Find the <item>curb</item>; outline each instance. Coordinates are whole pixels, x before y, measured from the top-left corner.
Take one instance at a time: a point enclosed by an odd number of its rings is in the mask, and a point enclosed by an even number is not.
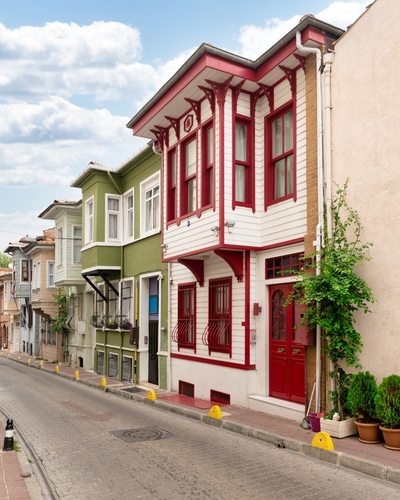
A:
[[[19,361],[10,357],[11,360],[40,370],[105,392],[109,392],[123,398],[141,403],[188,418],[199,421],[204,424],[209,425],[265,442],[279,448],[286,449],[329,464],[341,467],[385,481],[400,485],[400,470],[383,464],[352,456],[335,450],[329,451],[315,447],[300,441],[273,433],[257,429],[225,420],[213,418],[186,407],[175,406],[161,400],[151,400],[139,395],[130,393],[115,387],[107,386],[105,391],[105,386],[80,378],[76,379],[71,375],[55,372],[49,369]]]

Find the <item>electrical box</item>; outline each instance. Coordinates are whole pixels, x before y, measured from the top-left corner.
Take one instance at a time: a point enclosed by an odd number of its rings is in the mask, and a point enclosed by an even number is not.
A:
[[[138,346],[139,344],[139,327],[132,327],[130,330],[130,344]]]
[[[316,334],[315,329],[309,329],[308,326],[301,326],[294,329],[294,342],[302,345],[309,346],[315,345],[316,341]],[[302,304],[294,303],[295,322],[295,326],[299,325],[302,323],[306,309],[306,305]]]

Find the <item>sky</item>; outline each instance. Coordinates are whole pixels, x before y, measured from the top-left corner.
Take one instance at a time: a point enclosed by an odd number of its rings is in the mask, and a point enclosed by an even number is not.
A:
[[[80,200],[81,191],[69,185],[93,160],[110,168],[118,167],[148,141],[133,137],[126,124],[203,42],[255,60],[297,24],[304,14],[313,14],[319,19],[345,29],[361,15],[372,0],[249,0],[245,3],[234,0],[61,0],[0,0],[0,251],[4,251],[10,242],[15,242],[25,235],[35,237],[52,226],[51,221],[38,219],[38,215],[55,200]]]

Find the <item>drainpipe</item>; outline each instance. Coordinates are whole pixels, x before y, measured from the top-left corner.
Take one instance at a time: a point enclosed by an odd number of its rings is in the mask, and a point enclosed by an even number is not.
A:
[[[324,83],[325,87],[324,98],[324,161],[325,183],[325,198],[326,206],[330,208],[332,197],[332,148],[331,125],[332,106],[331,95],[331,83],[332,65],[334,57],[334,53],[328,53],[323,56],[324,70]],[[332,224],[331,217],[327,217],[327,234],[331,236]]]
[[[317,104],[317,169],[318,199],[318,222],[316,228],[316,274],[320,275],[320,251],[322,247],[322,242],[324,222],[323,217],[323,141],[322,118],[322,106],[321,75],[320,71],[322,58],[320,49],[313,47],[305,47],[301,42],[301,31],[296,31],[296,47],[304,54],[315,54],[316,58],[316,82]],[[321,396],[321,327],[317,324],[316,329],[316,412],[320,412]]]

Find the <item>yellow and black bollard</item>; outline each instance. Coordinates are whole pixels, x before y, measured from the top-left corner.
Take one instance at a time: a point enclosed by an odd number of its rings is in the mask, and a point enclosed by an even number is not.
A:
[[[3,451],[14,451],[14,436],[13,438],[14,433],[13,420],[11,419],[7,419],[7,421],[5,431],[5,435],[4,442]]]

